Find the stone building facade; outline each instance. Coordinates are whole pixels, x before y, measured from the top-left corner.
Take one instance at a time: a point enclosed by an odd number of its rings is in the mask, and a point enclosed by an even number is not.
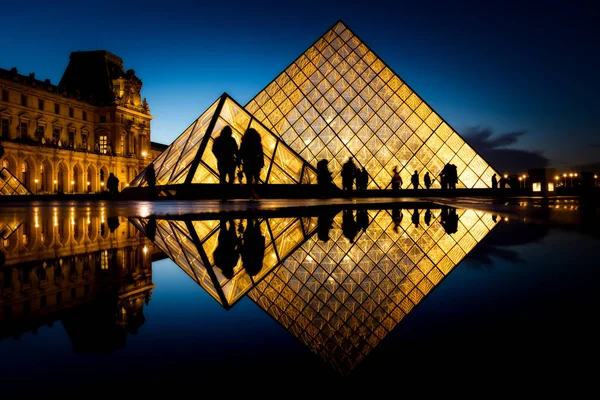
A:
[[[4,151],[0,158],[0,165],[7,168],[28,188],[35,194],[66,193],[97,193],[105,190],[108,176],[113,173],[118,177],[121,191],[151,161],[153,152],[150,137],[150,124],[152,117],[146,99],[141,97],[142,82],[132,70],[125,70],[121,58],[106,51],[71,52],[69,63],[58,85],[54,85],[47,79],[43,81],[36,79],[34,74],[20,75],[15,67],[10,70],[0,69],[0,141]]]

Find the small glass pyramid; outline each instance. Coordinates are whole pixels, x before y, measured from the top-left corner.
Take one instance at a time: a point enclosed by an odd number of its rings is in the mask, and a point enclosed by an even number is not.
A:
[[[343,23],[339,21],[248,103],[245,108],[280,137],[314,167],[320,159],[327,159],[336,184],[341,187],[341,165],[352,155],[360,167],[365,167],[370,176],[369,189],[385,188],[390,185],[393,168],[397,165],[405,187],[410,184],[410,177],[416,170],[421,178],[428,171],[432,179],[432,188],[440,188],[439,174],[446,163],[456,164],[458,176],[457,188],[489,188],[493,173],[500,175],[446,122],[425,102],[388,66]]]
[[[30,195],[33,193],[28,189],[6,168],[2,168],[0,171],[0,195]]]
[[[223,127],[228,125],[232,128],[233,136],[239,145],[242,136],[246,129],[251,127],[257,130],[261,137],[265,159],[265,165],[261,172],[260,180],[264,183],[277,184],[312,183],[316,182],[316,171],[276,135],[271,132],[250,114],[238,103],[225,93],[216,101],[195,121],[165,150],[131,182],[130,187],[139,187],[148,186],[146,179],[146,171],[151,167],[155,169],[156,186],[176,185],[180,184],[219,183],[219,175],[217,167],[217,161],[211,150],[213,139],[218,136]]]

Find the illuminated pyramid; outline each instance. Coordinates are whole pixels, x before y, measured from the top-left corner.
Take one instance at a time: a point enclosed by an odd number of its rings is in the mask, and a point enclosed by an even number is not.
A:
[[[257,219],[264,240],[264,254],[261,259],[262,267],[254,274],[249,273],[243,261],[244,257],[240,255],[229,278],[217,264],[215,257],[220,245],[222,246],[220,234],[224,225],[226,229],[233,227],[227,222],[232,221],[235,230],[241,226],[243,231],[238,234],[238,244],[242,244],[248,229],[248,221],[240,219],[210,220],[188,218],[184,219],[154,219],[155,227],[149,229],[150,218],[131,218],[130,221],[148,237],[150,230],[154,230],[154,243],[185,272],[225,308],[229,309],[276,266],[300,246],[316,229],[316,217],[293,217],[291,218],[263,218]],[[236,251],[224,247],[225,251]]]
[[[32,195],[31,191],[24,186],[7,168],[2,168],[0,171],[0,195]]]
[[[417,170],[421,178],[428,170],[432,179],[432,187],[440,188],[439,175],[446,162],[457,166],[459,180],[456,186],[462,188],[490,188],[492,175],[497,172],[461,138],[459,134],[427,104],[388,66],[340,21],[329,30],[244,107],[270,129],[277,134],[314,167],[320,159],[327,159],[337,185],[341,187],[341,166],[352,154],[359,165],[366,168],[371,178],[369,188],[386,188],[390,183],[394,165],[400,168],[404,186],[408,187],[412,173]]]
[[[222,128],[228,124],[232,129],[233,135],[239,146],[242,136],[246,129],[251,127],[257,130],[261,137],[265,158],[265,165],[261,172],[260,181],[275,184],[316,183],[316,171],[277,136],[271,132],[260,122],[255,119],[240,105],[227,94],[223,94],[165,150],[131,182],[130,187],[139,187],[148,186],[146,179],[146,172],[151,165],[155,171],[157,186],[168,186],[184,184],[211,183],[219,183],[219,176],[217,165],[217,161],[211,150],[214,137],[218,136]]]
[[[335,217],[329,241],[321,241],[314,235],[247,294],[255,302],[308,347],[344,375],[349,374],[389,332],[443,280],[454,268],[496,225],[490,214],[469,210],[455,210],[458,220],[456,232],[449,234],[445,231],[442,210],[431,210],[430,224],[423,223],[426,210],[400,210],[401,221],[397,226],[388,210],[368,210],[369,226],[357,235],[353,243],[344,237],[345,223],[341,212]],[[418,227],[414,224],[414,212],[420,212]]]

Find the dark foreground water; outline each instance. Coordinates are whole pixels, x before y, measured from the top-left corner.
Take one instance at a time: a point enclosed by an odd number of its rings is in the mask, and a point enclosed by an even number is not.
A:
[[[75,394],[158,394],[160,390],[199,395],[237,391],[253,397],[278,386],[277,396],[295,397],[326,393],[435,393],[478,388],[484,397],[506,387],[553,393],[559,386],[573,393],[595,387],[599,332],[597,326],[600,240],[597,211],[571,201],[540,205],[526,203],[497,206],[473,204],[419,203],[378,204],[322,201],[276,211],[283,203],[130,203],[1,205],[0,223],[0,393],[57,397]]]

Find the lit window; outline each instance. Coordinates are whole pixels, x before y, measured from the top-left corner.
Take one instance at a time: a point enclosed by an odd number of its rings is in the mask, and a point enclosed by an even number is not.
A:
[[[549,192],[553,192],[555,190],[555,186],[553,182],[549,182],[548,185],[548,190]]]
[[[100,153],[105,154],[107,153],[107,148],[108,144],[107,140],[107,136],[100,136],[99,139],[99,145]]]
[[[539,182],[535,182],[532,184],[533,192],[541,192],[541,183]]]

